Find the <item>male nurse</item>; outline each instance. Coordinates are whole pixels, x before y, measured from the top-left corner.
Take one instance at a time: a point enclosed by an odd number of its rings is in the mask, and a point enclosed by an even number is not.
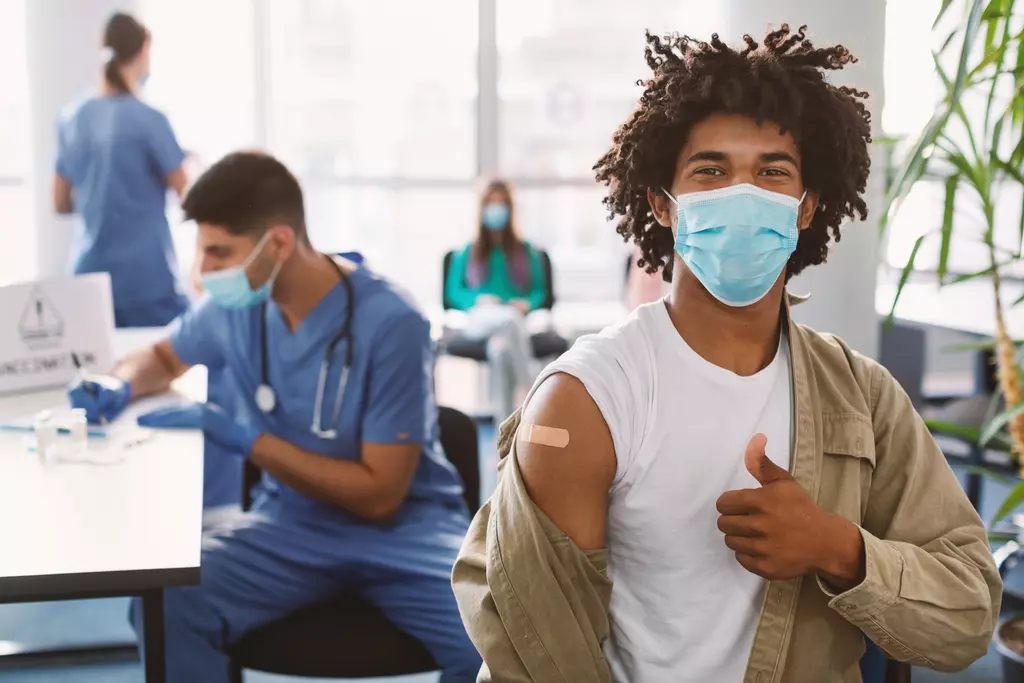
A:
[[[367,270],[315,251],[308,240],[300,184],[280,162],[262,153],[235,153],[219,161],[198,180],[182,205],[187,218],[197,222],[205,298],[175,322],[167,339],[126,359],[109,377],[71,390],[72,403],[87,408],[91,417],[113,417],[132,399],[159,393],[193,364],[229,367],[238,389],[237,419],[210,403],[163,410],[140,418],[140,423],[155,426],[201,426],[207,437],[230,451],[242,451],[268,475],[254,507],[204,537],[201,585],[169,590],[165,606],[169,680],[173,683],[227,683],[229,666],[221,651],[254,628],[343,591],[355,591],[380,608],[391,621],[421,641],[441,666],[443,683],[475,681],[481,662],[462,625],[448,578],[468,522],[459,478],[439,449],[431,377],[432,357],[428,321],[390,285]],[[131,619],[138,630],[141,613],[135,604]]]

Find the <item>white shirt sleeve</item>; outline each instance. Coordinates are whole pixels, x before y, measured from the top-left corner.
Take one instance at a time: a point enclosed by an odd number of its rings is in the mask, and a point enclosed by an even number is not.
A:
[[[571,349],[546,367],[538,377],[524,404],[528,404],[537,388],[546,378],[557,373],[569,374],[582,382],[601,413],[610,431],[617,460],[616,474],[613,488],[621,482],[640,449],[644,439],[653,396],[653,352],[635,315],[621,326],[608,329],[601,333],[580,338]]]

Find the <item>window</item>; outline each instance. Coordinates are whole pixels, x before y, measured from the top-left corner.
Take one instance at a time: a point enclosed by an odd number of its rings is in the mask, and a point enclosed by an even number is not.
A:
[[[595,184],[592,166],[611,145],[612,135],[636,105],[642,90],[636,81],[651,74],[644,57],[644,30],[659,34],[677,31],[704,36],[723,24],[725,8],[719,3],[702,3],[698,12],[692,4],[666,0],[646,0],[626,3],[618,0],[497,0],[498,93],[498,159],[503,172],[521,181],[520,228],[550,250],[558,273],[560,298],[617,297],[623,283],[607,277],[608,272],[621,272],[627,250],[600,202],[604,190]]]
[[[883,131],[887,136],[914,138],[929,120],[944,95],[931,53],[944,31],[931,29],[940,5],[939,0],[889,0],[886,11],[885,82],[885,103],[882,116]],[[918,236],[941,227],[945,192],[944,183],[940,180],[917,182],[888,230],[884,265],[901,269],[907,261]],[[977,272],[990,267],[989,253],[981,243],[983,220],[980,207],[970,191],[958,192],[954,218],[956,228],[950,248],[948,270],[960,274]],[[1005,187],[995,204],[997,222],[996,245],[1003,250],[1016,252],[1021,242],[1019,224],[1021,205],[1021,187]],[[937,268],[940,244],[936,238],[925,240],[915,261],[915,271],[932,272]],[[965,98],[962,103],[969,117],[985,107],[984,96]],[[956,46],[952,46],[949,63],[943,62],[948,73],[955,69]],[[1011,270],[1013,275],[1024,276],[1024,268],[1019,262]],[[971,226],[979,226],[972,236]],[[960,135],[954,128],[950,135]]]
[[[442,253],[468,239],[475,221],[476,200],[477,0],[436,0],[430,3],[373,3],[360,0],[297,0],[267,3],[267,146],[299,176],[306,192],[311,238],[322,249],[362,251],[374,268],[410,290],[423,304],[439,304]]]
[[[26,178],[29,172],[30,140],[28,120],[27,81],[24,0],[0,0],[0,79],[0,245],[0,285],[30,278],[35,270],[34,251],[32,199]]]
[[[151,78],[146,87],[144,98],[168,116],[180,144],[190,157],[187,164],[190,173],[195,174],[229,152],[257,145],[256,126],[256,79],[254,57],[258,50],[255,40],[254,0],[180,0],[170,3],[160,0],[141,0],[139,16],[153,34],[151,50]],[[168,210],[175,245],[184,282],[189,282],[195,253],[195,225],[181,223],[180,209],[175,205]]]

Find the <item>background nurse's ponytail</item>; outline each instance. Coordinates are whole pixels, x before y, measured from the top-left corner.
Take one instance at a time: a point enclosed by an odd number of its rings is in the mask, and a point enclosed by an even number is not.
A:
[[[104,76],[109,85],[118,92],[124,94],[130,93],[131,89],[120,70],[140,53],[149,37],[149,31],[133,17],[124,13],[116,13],[111,16],[106,25],[103,36],[104,60]]]

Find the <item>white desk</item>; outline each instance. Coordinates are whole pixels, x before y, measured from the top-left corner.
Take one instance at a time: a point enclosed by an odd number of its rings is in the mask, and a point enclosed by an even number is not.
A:
[[[203,463],[203,436],[198,430],[161,431],[148,441],[133,447],[118,464],[104,465],[68,463],[43,464],[38,456],[25,448],[22,434],[0,431],[0,603],[141,594],[144,600],[147,681],[163,681],[162,589],[169,586],[198,584],[200,563]],[[20,416],[67,403],[65,389],[0,397],[0,416]],[[175,384],[175,391],[191,400],[205,400],[205,369],[195,368]],[[119,335],[119,354],[152,340],[154,332]],[[166,399],[151,399],[129,409],[129,414]]]

